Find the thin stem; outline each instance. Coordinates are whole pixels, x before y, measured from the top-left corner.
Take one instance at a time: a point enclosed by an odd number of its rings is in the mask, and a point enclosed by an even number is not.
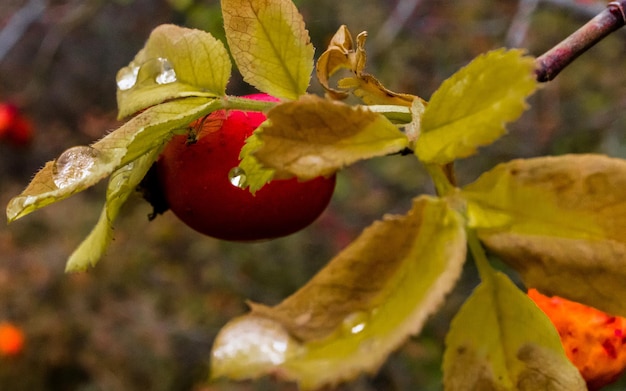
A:
[[[382,114],[388,119],[393,122],[400,123],[408,123],[412,121],[412,115],[409,107],[404,106],[392,105],[368,105],[367,109],[374,112]]]
[[[454,184],[450,180],[449,174],[450,170],[449,166],[444,166],[436,164],[427,164],[426,168],[432,179],[434,183],[436,191],[438,196],[444,196],[449,194],[453,192],[455,188]]]
[[[257,111],[266,112],[275,106],[276,106],[277,102],[271,101],[264,101],[251,99],[243,97],[229,95],[222,99],[223,104],[223,108],[230,110],[232,109],[246,111]]]
[[[546,82],[553,79],[567,66],[580,55],[611,33],[626,25],[626,0],[610,2],[605,9],[595,17],[564,40],[548,51],[536,59],[536,77],[539,82]]]
[[[493,275],[493,270],[489,263],[489,262],[483,247],[474,229],[467,229],[467,238],[469,249],[472,255],[482,281],[486,281],[491,279]]]

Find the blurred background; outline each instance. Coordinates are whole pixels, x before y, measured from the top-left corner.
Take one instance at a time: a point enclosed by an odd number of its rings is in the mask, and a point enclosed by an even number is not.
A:
[[[0,321],[14,324],[25,334],[25,344],[19,355],[0,357],[0,390],[44,390],[119,391],[132,390],[296,390],[296,386],[267,379],[253,382],[206,382],[210,347],[217,332],[230,318],[246,312],[245,299],[273,305],[297,289],[365,227],[386,213],[405,213],[412,197],[433,189],[415,158],[394,156],[355,165],[341,173],[332,205],[316,223],[300,233],[270,242],[247,244],[222,242],[196,234],[168,213],[149,223],[150,206],[138,197],[130,201],[116,224],[115,238],[105,258],[88,273],[64,275],[64,261],[94,225],[104,201],[104,189],[101,185],[0,228]],[[222,38],[219,1],[166,0],[2,0],[0,7],[0,101],[24,117],[17,137],[0,134],[0,204],[4,206],[27,185],[35,170],[71,146],[89,144],[116,128],[115,73],[132,59],[154,27],[165,22],[204,29]],[[498,47],[522,47],[539,56],[605,7],[606,1],[476,0],[298,0],[297,4],[304,17],[318,56],[340,24],[346,24],[354,34],[367,29],[368,70],[392,90],[417,94],[427,99],[442,81],[479,54]],[[619,31],[601,42],[530,99],[531,109],[510,128],[510,134],[475,157],[458,162],[459,182],[466,183],[499,162],[514,158],[573,152],[599,152],[626,158],[626,72],[626,33]],[[431,319],[421,335],[410,340],[390,358],[377,376],[358,379],[340,390],[440,390],[443,341],[450,319],[477,281],[470,262],[463,279],[440,313]],[[230,95],[252,92],[235,74],[228,88]],[[314,81],[310,91],[321,91]]]

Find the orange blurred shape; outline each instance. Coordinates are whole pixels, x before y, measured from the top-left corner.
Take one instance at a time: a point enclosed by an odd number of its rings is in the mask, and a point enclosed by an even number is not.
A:
[[[0,322],[0,356],[13,356],[19,354],[23,350],[25,338],[23,332],[20,328],[9,322]]]
[[[598,390],[604,386],[617,380],[626,367],[626,318],[613,316],[591,307],[555,296],[551,297],[546,296],[531,288],[527,294],[548,316],[558,331],[566,353],[571,362],[576,366],[587,383],[589,390]]]
[[[19,109],[14,104],[8,103],[0,103],[0,140],[6,141],[15,146],[23,147],[29,145],[32,139],[33,133],[33,127],[31,122],[19,112]]]

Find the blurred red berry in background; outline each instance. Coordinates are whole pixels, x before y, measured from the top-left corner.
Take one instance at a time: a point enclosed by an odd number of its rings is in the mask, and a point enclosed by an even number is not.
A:
[[[23,331],[18,327],[11,323],[6,321],[4,322],[0,322],[0,356],[14,356],[18,354],[23,350],[25,339]]]
[[[4,102],[6,103],[0,103],[0,142],[5,142],[13,146],[19,147],[23,147],[27,146],[31,143],[33,134],[33,128],[32,124],[20,111],[16,105]]]

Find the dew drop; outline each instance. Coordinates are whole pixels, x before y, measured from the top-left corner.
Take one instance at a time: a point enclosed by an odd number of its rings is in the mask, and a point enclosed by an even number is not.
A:
[[[165,58],[157,58],[156,60],[158,64],[158,72],[156,76],[155,80],[157,84],[167,84],[172,83],[177,81],[177,76],[175,71],[170,61]]]
[[[121,91],[125,91],[130,89],[134,87],[137,82],[139,71],[140,67],[133,65],[129,65],[129,66],[122,68],[118,73],[116,77],[117,86]]]
[[[362,311],[359,311],[348,314],[344,319],[342,323],[342,329],[344,333],[351,334],[357,334],[363,331],[366,327],[370,316],[367,312]]]
[[[100,152],[94,148],[87,146],[76,146],[65,151],[56,159],[53,171],[53,181],[58,188],[62,189],[72,185],[84,179],[89,176],[92,170],[100,158]]]
[[[221,330],[215,341],[212,355],[214,368],[219,372],[227,373],[231,370],[244,367],[269,367],[281,364],[301,350],[300,346],[280,324],[272,320],[254,317],[243,317],[233,321]]]
[[[228,178],[231,184],[236,187],[243,189],[247,186],[247,176],[245,171],[239,167],[235,167],[230,170],[228,174]]]

